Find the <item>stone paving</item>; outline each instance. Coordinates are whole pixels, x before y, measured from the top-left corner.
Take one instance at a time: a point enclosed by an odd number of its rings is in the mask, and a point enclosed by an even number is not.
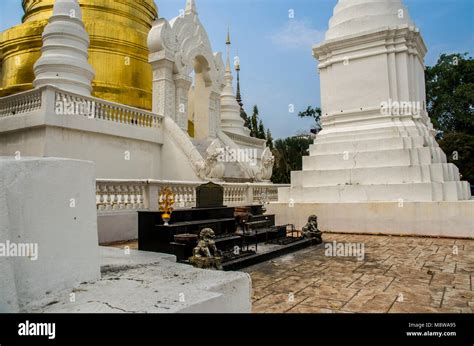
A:
[[[353,243],[364,244],[364,258],[336,256],[332,257],[325,256],[325,246],[321,245],[305,249],[298,252],[244,269],[251,275],[253,284],[253,312],[260,313],[430,313],[474,313],[474,240],[438,238],[335,234],[326,234],[323,239],[327,243]]]

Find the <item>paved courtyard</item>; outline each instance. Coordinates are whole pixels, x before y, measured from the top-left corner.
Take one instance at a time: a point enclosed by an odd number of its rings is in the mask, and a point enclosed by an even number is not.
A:
[[[362,260],[352,257],[326,257],[324,245],[313,247],[244,269],[251,275],[253,283],[253,311],[257,313],[381,313],[423,313],[474,313],[474,240],[462,240],[439,238],[331,234],[324,234],[324,242],[356,243],[364,244],[365,256]]]

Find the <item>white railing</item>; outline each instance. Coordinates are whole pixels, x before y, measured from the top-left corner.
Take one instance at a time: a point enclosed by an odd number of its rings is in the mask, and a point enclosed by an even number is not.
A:
[[[36,89],[25,92],[1,98],[0,99],[0,118],[8,117],[35,111],[42,108],[42,92],[40,89]]]
[[[158,210],[158,202],[161,197],[161,191],[165,188],[170,188],[175,196],[175,209],[196,207],[196,187],[205,183],[198,181],[194,182],[184,181],[148,180],[130,180],[98,179],[96,183],[96,202],[98,211],[129,210],[138,210],[143,209]],[[224,189],[224,205],[231,206],[241,206],[261,203],[262,198],[269,202],[278,201],[278,187],[288,187],[289,185],[265,183],[219,183]]]
[[[89,118],[115,122],[134,126],[155,128],[159,127],[162,121],[162,117],[156,114],[140,109],[91,97],[87,97],[59,90],[55,90],[55,104],[56,106],[55,113],[59,115],[71,115],[67,107],[73,110],[72,115],[76,115],[85,116]]]
[[[12,117],[38,110],[43,110],[49,114],[55,114],[59,116],[75,116],[114,122],[139,127],[157,128],[161,126],[163,117],[148,111],[108,101],[94,97],[81,95],[62,90],[50,85],[46,85],[39,88],[0,98],[0,118]]]

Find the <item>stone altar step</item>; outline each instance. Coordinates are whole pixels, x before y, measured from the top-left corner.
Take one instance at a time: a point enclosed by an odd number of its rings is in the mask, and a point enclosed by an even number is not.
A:
[[[336,203],[347,202],[386,201],[453,201],[470,199],[470,187],[468,182],[462,181],[451,181],[453,182],[435,183],[418,183],[396,184],[366,185],[347,185],[333,186],[311,187],[292,187],[279,189],[279,202],[286,202],[303,203],[308,202],[323,203],[332,202]]]
[[[326,170],[379,167],[403,166],[422,165],[426,165],[434,163],[446,163],[446,156],[439,147],[422,147],[424,148],[406,149],[377,150],[355,153],[331,154],[326,154],[303,157],[303,170]]]
[[[223,263],[223,269],[226,271],[233,271],[272,259],[313,245],[312,240],[308,239],[301,239],[286,245],[281,245],[269,246],[270,249],[266,251],[265,250],[257,252],[256,254],[239,259],[234,260]],[[263,247],[259,245],[259,248],[262,249]]]
[[[459,181],[460,179],[458,168],[454,165],[450,163],[435,163],[437,164],[414,166],[402,166],[361,168],[332,170],[315,170],[295,171],[291,172],[291,181],[292,187],[307,187],[332,186],[349,184],[356,185],[386,184],[434,182]]]
[[[316,139],[315,144],[310,145],[309,150],[310,156],[329,154],[338,154],[346,152],[364,152],[373,151],[375,147],[380,150],[384,150],[405,149],[410,148],[410,149],[423,147],[427,141],[425,137],[417,136],[419,137],[397,137],[382,139],[366,139],[354,141],[346,141],[327,143],[319,143]]]

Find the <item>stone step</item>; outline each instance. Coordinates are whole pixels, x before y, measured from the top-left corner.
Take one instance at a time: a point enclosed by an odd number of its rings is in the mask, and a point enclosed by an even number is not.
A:
[[[349,185],[333,186],[311,187],[292,187],[279,189],[279,201],[291,204],[294,203],[334,203],[355,202],[378,201],[399,201],[401,207],[403,207],[403,202],[414,201],[420,202],[427,201],[447,201],[468,200],[470,194],[467,194],[468,182],[454,182],[434,183],[418,183],[396,184],[366,185]]]
[[[459,171],[455,165],[446,163],[438,163],[438,164],[415,166],[401,166],[383,167],[361,168],[333,170],[292,171],[291,176],[291,183],[293,187],[307,187],[330,186],[344,185],[348,184],[353,185],[357,185],[411,183],[434,182],[459,181]]]
[[[429,136],[428,132],[424,133],[414,126],[407,127],[393,126],[388,127],[373,129],[359,129],[337,132],[333,132],[325,133],[323,130],[316,138],[316,142],[323,143],[333,143],[343,141],[354,141],[366,139],[382,139],[408,137]]]
[[[359,168],[382,167],[405,166],[428,165],[434,163],[446,163],[446,156],[439,147],[422,147],[424,148],[406,149],[377,150],[362,152],[348,152],[340,154],[326,154],[303,157],[303,171],[314,170],[327,170],[348,169]]]
[[[367,139],[352,141],[344,141],[328,143],[319,143],[317,139],[314,144],[310,145],[309,150],[311,156],[325,154],[338,154],[346,152],[362,152],[373,151],[375,147],[380,150],[415,148],[422,148],[427,141],[424,137],[419,136],[415,137],[395,137],[383,139]]]

